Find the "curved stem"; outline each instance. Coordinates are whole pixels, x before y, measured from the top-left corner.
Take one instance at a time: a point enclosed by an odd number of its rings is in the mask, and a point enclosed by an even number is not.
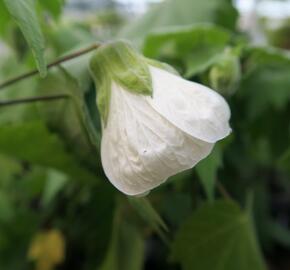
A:
[[[0,101],[0,107],[5,106],[15,105],[29,103],[33,102],[46,101],[52,101],[61,99],[65,99],[71,96],[64,94],[59,94],[59,95],[41,96],[32,97],[28,98],[16,99],[12,100]]]
[[[234,200],[227,190],[226,189],[222,184],[221,182],[217,180],[216,184],[219,191],[222,196],[226,199],[231,201],[235,201]]]
[[[92,51],[100,47],[102,45],[100,44],[93,44],[88,47],[80,50],[68,55],[61,58],[47,65],[47,67],[48,69],[52,67],[56,66],[62,63],[78,57],[82,55]],[[0,90],[2,90],[7,87],[11,85],[20,81],[38,74],[38,70],[36,69],[33,70],[10,79],[2,83],[0,83]]]

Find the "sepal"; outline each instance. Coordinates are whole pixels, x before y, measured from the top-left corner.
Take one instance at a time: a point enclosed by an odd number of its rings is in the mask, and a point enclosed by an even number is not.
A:
[[[143,56],[139,55],[126,41],[116,41],[104,45],[99,48],[92,57],[90,61],[90,70],[96,84],[98,92],[97,103],[104,123],[106,124],[109,112],[109,106],[112,84],[115,83],[122,87],[123,89],[136,94],[147,95],[152,95],[152,81],[148,65]]]

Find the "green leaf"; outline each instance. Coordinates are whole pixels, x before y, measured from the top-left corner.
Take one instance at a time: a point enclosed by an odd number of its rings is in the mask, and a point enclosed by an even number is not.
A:
[[[44,189],[45,184],[48,176],[51,170],[56,171],[54,170],[39,166],[31,166],[30,164],[30,169],[27,173],[22,167],[22,171],[18,174],[22,176],[22,181],[18,182],[17,176],[11,179],[10,180],[9,190],[13,191],[14,192],[18,195],[14,198],[18,198],[19,194],[21,194],[21,200],[29,205],[29,201],[30,202],[36,198],[40,197]],[[21,164],[20,160],[18,162]]]
[[[6,193],[5,192],[0,190],[0,224],[4,222],[8,222],[12,219],[14,215],[14,211],[11,197]]]
[[[270,221],[266,224],[264,224],[267,229],[270,236],[271,237],[277,242],[282,245],[288,248],[290,247],[290,232],[286,225],[284,226],[274,221]]]
[[[282,154],[278,160],[277,164],[278,168],[285,170],[288,172],[290,172],[290,148],[288,147]]]
[[[21,166],[16,160],[6,157],[8,156],[2,155],[0,153],[0,170],[1,174],[0,181],[0,188],[2,188],[6,186],[9,182],[11,178],[15,175],[20,173],[21,171]]]
[[[242,61],[244,74],[239,88],[236,97],[240,105],[235,115],[239,115],[241,120],[237,119],[236,123],[243,121],[242,125],[239,124],[242,129],[243,136],[246,140],[247,146],[246,148],[247,154],[251,156],[262,165],[266,165],[272,167],[288,148],[290,139],[289,132],[276,132],[279,130],[284,130],[289,124],[288,118],[284,116],[289,114],[289,107],[290,93],[289,89],[290,81],[290,56],[289,52],[265,47],[249,47],[244,52]]]
[[[267,48],[248,48],[245,54],[244,59],[245,74],[243,77],[242,83],[239,91],[242,98],[247,98],[247,114],[251,119],[259,117],[261,115],[271,107],[277,110],[283,110],[289,101],[290,97],[289,87],[290,83],[290,54],[284,51]]]
[[[186,26],[198,23],[213,23],[229,29],[234,29],[237,17],[237,12],[233,7],[230,0],[211,1],[197,0],[168,0],[156,5],[142,17],[124,28],[120,35],[121,37],[125,37],[135,41],[136,43],[141,44],[147,34],[158,29],[170,26]]]
[[[8,11],[3,1],[0,1],[0,35],[3,35],[5,32],[7,25],[9,24],[10,18]]]
[[[125,219],[121,220],[120,213],[117,212],[114,225],[111,242],[107,254],[103,263],[99,270],[124,270],[122,269],[131,270],[142,270],[143,266],[145,247],[143,238],[139,231],[134,225],[129,223]]]
[[[229,135],[229,137],[220,142],[215,145],[213,150],[211,154],[206,158],[198,163],[199,164],[195,167],[200,180],[209,201],[213,201],[214,197],[215,186],[218,179],[217,178],[217,174],[219,169],[223,167],[223,154],[224,150],[232,141],[233,137]]]
[[[74,85],[76,82],[78,87],[81,92],[81,93],[85,93],[92,89],[93,81],[89,69],[89,63],[90,59],[92,56],[93,52],[91,52],[71,60],[67,62],[62,63],[61,66],[69,75],[71,77],[66,79],[69,80],[74,81]],[[77,50],[79,50],[84,47],[82,46],[70,51],[72,53]]]
[[[216,145],[212,153],[205,159],[200,162],[199,163],[196,167],[197,174],[198,174],[202,185],[206,193],[207,197],[209,201],[213,201],[214,197],[215,186],[217,179],[217,173],[218,169],[222,166],[222,150],[220,146],[221,145]]]
[[[67,176],[54,170],[49,170],[47,174],[47,178],[43,193],[42,202],[46,207],[54,198],[63,187],[64,187],[68,180]]]
[[[182,70],[186,77],[191,77],[196,74],[204,71],[214,63],[218,61],[226,46],[230,39],[230,33],[224,29],[210,24],[202,24],[193,26],[175,27],[167,28],[163,30],[156,31],[148,35],[143,48],[144,54],[148,57],[154,58],[178,66]]]
[[[192,210],[192,206],[193,204],[192,199],[190,195],[186,193],[178,192],[174,189],[171,193],[167,191],[162,201],[159,206],[160,211],[166,220],[169,224],[175,226],[173,227],[178,227],[184,220],[184,219],[188,217]]]
[[[54,168],[63,172],[71,176],[72,178],[84,180],[93,180],[96,178],[89,172],[80,166],[78,161],[74,157],[74,156],[66,151],[62,142],[58,137],[58,136],[49,132],[42,122],[28,122],[26,123],[0,126],[0,153],[22,160],[24,160],[34,164],[46,167]]]
[[[18,24],[32,51],[37,64],[37,66],[41,76],[45,76],[47,71],[46,68],[46,62],[44,56],[44,50],[45,48],[44,39],[39,23],[37,16],[35,4],[35,0],[3,0],[9,12]]]
[[[167,242],[166,235],[163,233],[168,231],[168,227],[167,226],[159,214],[154,208],[148,199],[144,198],[132,197],[128,197],[128,199],[133,208],[134,208],[143,220],[147,222],[150,227],[156,231],[165,242]]]
[[[177,233],[176,238],[173,244],[172,253],[173,260],[181,264],[183,270],[201,269],[204,270],[250,270],[248,269],[262,270],[266,269],[258,246],[256,241],[255,236],[250,219],[246,214],[242,212],[238,206],[231,202],[219,201],[212,204],[206,204],[196,211],[181,227]]]
[[[61,226],[66,234],[67,241],[76,252],[77,255],[84,258],[84,262],[80,265],[80,269],[97,269],[104,259],[110,243],[115,207],[116,192],[110,183],[106,179],[102,178],[100,182],[97,183],[93,182],[85,184],[84,183],[68,182],[68,184],[59,200],[59,206],[63,206],[63,201],[69,202],[68,206],[63,208],[64,212],[58,213],[58,211],[55,213],[57,218],[61,221]],[[69,256],[75,254],[68,249],[67,255]]]
[[[70,87],[66,88],[67,93],[71,96],[74,103],[74,110],[77,115],[76,119],[77,118],[79,122],[80,133],[86,136],[86,143],[89,144],[91,154],[95,155],[95,151],[99,149],[101,137],[101,125],[98,125],[100,122],[99,116],[97,112],[90,112],[95,109],[97,111],[97,107],[95,101],[96,99],[91,90],[91,89],[84,87],[88,85],[82,84],[83,80],[82,79],[88,75],[85,69],[82,75],[80,69],[76,73],[72,69],[60,67],[63,74],[66,82]],[[93,98],[93,102],[95,105],[93,108],[89,102],[91,102],[85,98]],[[81,78],[76,79],[76,74],[81,74]],[[70,123],[70,129],[75,129],[75,127],[72,127]],[[89,82],[93,82],[90,79]]]
[[[96,42],[95,38],[91,34],[90,30],[82,25],[62,22],[58,22],[57,24],[51,26],[49,33],[48,31],[49,36],[49,40],[58,55],[67,54],[71,52],[75,52],[77,50]],[[82,59],[84,55],[83,54]]]
[[[38,2],[42,7],[45,10],[51,13],[54,17],[54,18],[58,18],[61,14],[64,3],[64,0],[52,0],[54,1],[48,0],[42,0]]]
[[[8,106],[0,107],[0,122],[1,124],[13,122],[25,121],[39,118],[36,108],[35,104],[28,104],[20,106]],[[15,76],[16,71],[20,74],[27,71],[27,66],[19,62],[15,55],[12,51],[9,51],[1,56],[0,67],[0,80],[4,81]],[[35,81],[32,79],[28,80],[24,80],[20,83],[17,83],[10,86],[4,91],[0,91],[0,100],[11,100],[15,99],[24,98],[35,94]]]
[[[81,159],[94,166],[97,164],[97,160],[99,156],[95,154],[98,149],[100,142],[100,128],[98,115],[91,115],[90,109],[97,111],[94,96],[89,96],[89,101],[94,103],[96,107],[92,108],[90,105],[86,104],[85,96],[91,94],[90,88],[86,89],[92,81],[89,80],[88,84],[82,82],[87,78],[87,72],[82,70],[72,69],[69,64],[60,66],[60,68],[55,68],[51,70],[46,78],[40,81],[38,88],[39,93],[50,95],[54,93],[57,94],[66,94],[71,96],[72,98],[55,102],[53,107],[49,104],[41,104],[39,108],[48,125],[59,132],[66,141],[69,147],[73,145],[73,150]],[[87,58],[82,59],[79,61],[72,61],[73,64],[84,67],[87,60]]]

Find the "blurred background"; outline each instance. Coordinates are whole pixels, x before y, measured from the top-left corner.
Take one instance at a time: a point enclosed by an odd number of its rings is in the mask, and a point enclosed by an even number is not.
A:
[[[233,4],[239,12],[238,27],[239,29],[248,33],[255,44],[269,44],[282,47],[287,49],[287,39],[288,35],[287,29],[289,22],[290,6],[289,1],[285,0],[234,0]],[[131,22],[139,16],[140,16],[153,6],[165,0],[95,0],[67,0],[62,8],[63,12],[61,20],[65,22],[80,22],[89,21],[94,22],[92,26],[98,35],[100,30],[100,32],[110,32],[122,28],[123,25]],[[2,50],[3,52],[3,43]]]
[[[152,270],[156,269],[177,270],[290,270],[290,264],[290,6],[290,1],[274,0],[104,0],[31,0],[36,5],[36,12],[45,41],[45,59],[49,62],[97,42],[118,39],[127,39],[144,55],[170,64],[186,78],[209,86],[227,98],[232,111],[232,135],[217,145],[212,154],[195,168],[172,177],[168,182],[150,193],[146,198],[129,198],[117,191],[105,177],[100,162],[99,149],[101,126],[95,102],[96,90],[87,68],[90,53],[50,69],[48,75],[42,79],[37,76],[14,84],[0,90],[0,270],[32,269],[41,270]],[[0,83],[36,67],[33,55],[20,28],[10,15],[3,0],[0,0]],[[22,104],[7,106],[8,102],[42,94],[71,94],[76,99]],[[87,120],[92,130],[86,131]],[[92,133],[96,143],[90,141]]]

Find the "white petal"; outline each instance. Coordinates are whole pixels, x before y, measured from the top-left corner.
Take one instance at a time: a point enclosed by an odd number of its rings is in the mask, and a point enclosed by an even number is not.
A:
[[[105,173],[114,186],[123,192],[129,195],[134,195],[141,194],[150,190],[164,182],[168,177],[184,170],[191,168],[199,161],[208,155],[212,149],[213,144],[204,142],[193,138],[174,126],[157,112],[152,107],[145,96],[133,94],[114,84],[112,88],[109,117],[107,124],[103,131],[101,149],[102,163]]]
[[[153,100],[151,97],[147,97],[148,100],[153,107],[170,122],[190,135],[198,139],[212,143],[213,143],[227,136],[231,131],[229,126],[230,110],[228,105],[224,98],[214,91],[200,84],[185,80],[180,77],[154,67],[150,67],[153,83]]]

